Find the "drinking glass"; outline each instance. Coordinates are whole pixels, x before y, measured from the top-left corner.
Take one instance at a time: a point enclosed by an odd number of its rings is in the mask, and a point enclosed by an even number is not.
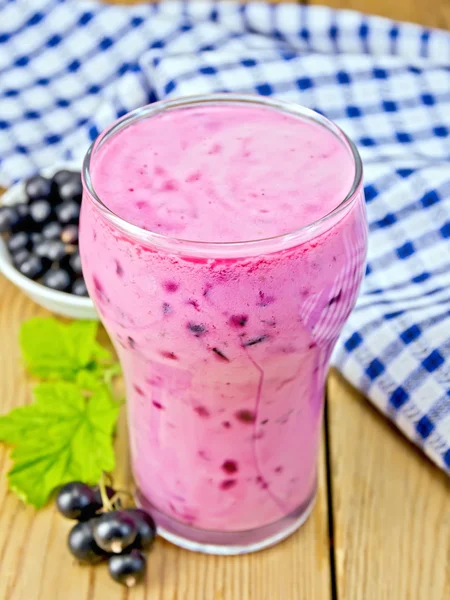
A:
[[[187,549],[219,554],[238,554],[261,549],[286,538],[305,521],[313,507],[317,484],[317,464],[326,377],[332,350],[356,300],[365,267],[367,227],[360,157],[354,145],[336,125],[314,112],[301,106],[265,98],[230,94],[219,94],[162,101],[133,111],[104,131],[90,148],[84,162],[80,242],[83,271],[90,295],[120,357],[126,385],[132,467],[136,485],[136,501],[154,516],[161,536]],[[108,208],[108,198],[98,196],[91,175],[100,148],[127,127],[168,111],[188,107],[229,104],[269,107],[310,121],[332,132],[352,155],[353,184],[333,211],[310,225],[272,238],[233,243],[187,241],[147,231],[125,221]]]

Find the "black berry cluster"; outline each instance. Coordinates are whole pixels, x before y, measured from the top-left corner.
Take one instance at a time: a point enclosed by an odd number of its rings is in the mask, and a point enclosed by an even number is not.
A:
[[[79,172],[60,170],[51,178],[46,178],[40,175],[34,176],[25,183],[26,200],[18,204],[0,207],[0,233],[5,241],[15,268],[25,276],[55,290],[71,293],[78,296],[87,296],[88,294],[82,274],[78,245],[78,228],[82,190],[81,176]]]
[[[110,574],[114,580],[128,587],[134,586],[144,577],[146,566],[146,557],[144,553],[149,550],[153,544],[156,533],[155,523],[150,515],[140,508],[122,508],[119,495],[110,487],[104,487],[103,492],[97,487],[92,487],[80,482],[71,482],[62,487],[58,494],[56,502],[59,512],[67,518],[79,521],[71,530],[68,537],[68,547],[73,556],[83,563],[94,564],[107,560]]]

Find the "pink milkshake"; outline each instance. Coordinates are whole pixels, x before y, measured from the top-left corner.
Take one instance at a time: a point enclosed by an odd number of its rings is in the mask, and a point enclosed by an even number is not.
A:
[[[312,506],[316,488],[316,470],[326,375],[331,352],[355,302],[364,270],[367,228],[361,182],[361,166],[356,150],[338,128],[319,115],[298,106],[251,97],[223,95],[158,103],[131,113],[103,133],[90,150],[85,163],[85,189],[81,220],[81,257],[89,292],[117,349],[126,379],[132,463],[139,502],[153,513],[163,536],[187,548],[230,555],[263,548],[285,538],[305,520]]]

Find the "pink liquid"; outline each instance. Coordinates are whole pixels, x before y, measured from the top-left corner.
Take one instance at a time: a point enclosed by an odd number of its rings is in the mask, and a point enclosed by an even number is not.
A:
[[[151,231],[188,240],[219,242],[231,242],[261,239],[286,233],[312,223],[330,212],[344,199],[351,187],[354,176],[353,160],[349,151],[333,133],[311,122],[267,108],[226,106],[222,107],[199,107],[167,113],[143,121],[112,139],[96,158],[93,173],[94,186],[109,208],[129,222]]]
[[[314,496],[325,378],[331,351],[355,302],[364,267],[366,240],[364,201],[360,192],[349,207],[297,242],[261,242],[249,252],[246,245],[226,256],[222,248],[209,246],[191,251],[188,243],[165,248],[120,230],[86,197],[83,202],[81,240],[83,267],[90,293],[117,348],[126,378],[133,471],[142,500],[158,510],[165,527],[177,532],[177,524],[221,532],[253,530],[286,520],[308,506]],[[169,111],[128,126],[96,150],[90,166],[94,188],[107,207],[128,222],[152,232],[189,240],[212,242],[236,242],[273,237],[307,226],[337,208],[350,190],[355,173],[353,156],[340,138],[321,125],[267,107],[238,105],[209,106]]]

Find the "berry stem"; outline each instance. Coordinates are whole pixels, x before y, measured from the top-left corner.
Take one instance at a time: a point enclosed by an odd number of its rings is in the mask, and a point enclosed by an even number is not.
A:
[[[99,487],[102,501],[103,507],[105,511],[110,512],[114,509],[113,504],[108,497],[108,495],[106,489],[105,477],[104,473],[102,473],[99,484]]]
[[[114,483],[114,481],[112,475],[109,473],[104,472],[105,481],[107,485],[113,487]]]

